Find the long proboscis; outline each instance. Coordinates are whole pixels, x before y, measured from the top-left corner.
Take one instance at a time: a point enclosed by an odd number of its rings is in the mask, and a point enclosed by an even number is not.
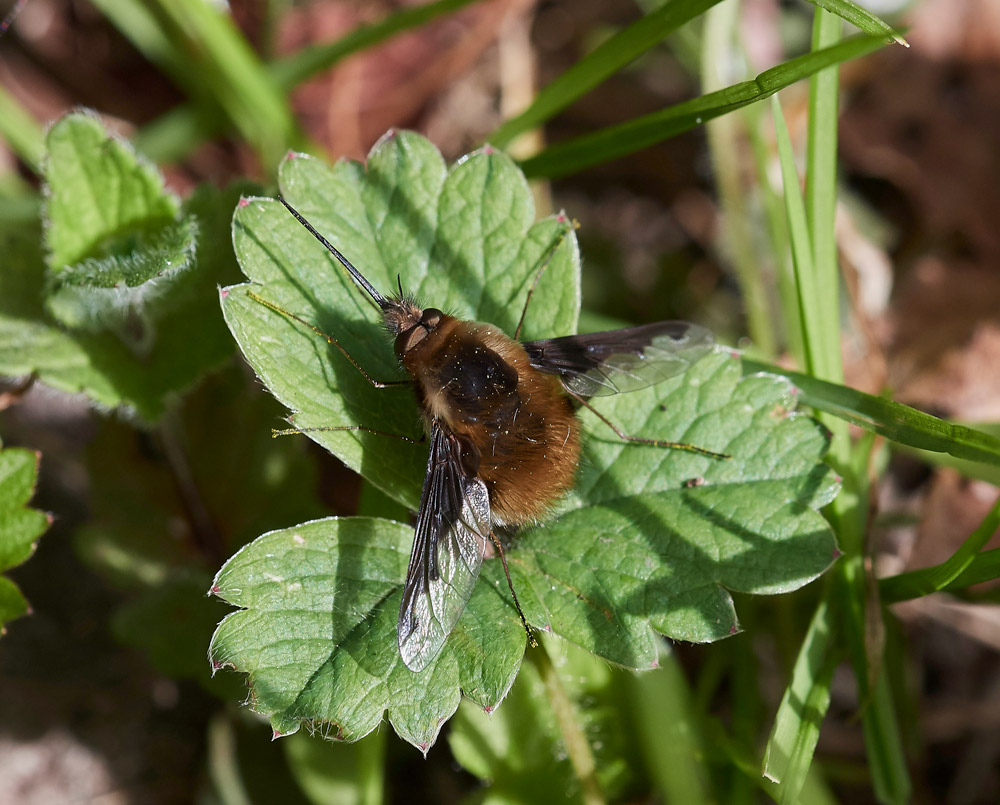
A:
[[[279,194],[278,199],[306,230],[310,232],[347,270],[356,284],[369,294],[376,303],[384,310],[389,304],[385,297],[377,291],[365,277],[351,263],[348,259],[319,232],[315,229],[311,223]]]

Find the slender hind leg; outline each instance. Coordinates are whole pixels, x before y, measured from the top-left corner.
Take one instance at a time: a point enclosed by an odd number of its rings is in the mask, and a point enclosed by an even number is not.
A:
[[[646,444],[663,448],[682,450],[718,459],[731,459],[730,455],[709,450],[691,444],[637,437],[625,433],[606,417],[598,411],[584,398],[566,388],[564,383],[564,388],[569,395],[589,410],[610,428],[618,436],[625,441]]]

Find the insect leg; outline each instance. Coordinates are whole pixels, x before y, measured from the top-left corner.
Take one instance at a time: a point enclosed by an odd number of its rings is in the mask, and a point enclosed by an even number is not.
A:
[[[713,451],[691,444],[651,439],[629,435],[625,433],[598,411],[585,399],[567,388],[563,385],[565,391],[572,397],[589,410],[610,428],[622,439],[630,442],[641,443],[664,448],[682,450],[718,459],[731,459],[730,455]]]
[[[380,389],[408,386],[412,385],[410,380],[382,381],[374,380],[364,369],[347,351],[339,341],[321,330],[313,324],[295,314],[260,296],[251,291],[247,291],[247,295],[252,299],[277,313],[300,323],[309,328],[339,350],[344,357],[350,362],[373,388]]]
[[[491,528],[489,534],[493,543],[497,550],[502,563],[508,585],[516,608],[523,626],[526,633],[529,645],[533,648],[537,648],[538,644],[530,627],[527,623],[513,586],[504,552],[501,544]]]
[[[272,438],[276,438],[280,436],[295,435],[313,432],[342,431],[361,431],[376,435],[384,436],[397,439],[412,444],[423,444],[426,440],[426,433],[418,438],[382,431],[364,426],[331,426],[329,427],[318,427],[298,429],[297,428],[281,429],[272,429]]]
[[[543,274],[555,253],[565,238],[565,231],[556,241],[543,258],[527,295],[517,327],[514,334],[514,340],[519,340],[521,330],[523,326],[529,304]],[[575,229],[577,225],[574,221],[573,225]]]

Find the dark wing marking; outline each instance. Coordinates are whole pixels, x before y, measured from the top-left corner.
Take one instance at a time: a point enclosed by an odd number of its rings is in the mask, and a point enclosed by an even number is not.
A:
[[[490,506],[486,485],[468,469],[478,461],[466,455],[471,447],[435,419],[431,426],[429,460],[417,518],[413,546],[403,591],[397,630],[400,654],[407,667],[419,672],[437,656],[465,608],[477,581],[490,531]]]
[[[559,375],[568,391],[583,397],[604,396],[641,389],[681,373],[711,350],[715,341],[710,330],[695,324],[676,321],[665,321],[630,328],[529,342],[523,344],[533,366],[543,372]]]

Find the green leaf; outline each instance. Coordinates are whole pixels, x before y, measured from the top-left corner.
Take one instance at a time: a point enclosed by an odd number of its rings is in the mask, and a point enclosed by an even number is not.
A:
[[[163,288],[154,279],[155,299],[116,331],[68,332],[55,323],[46,309],[46,270],[36,226],[0,226],[0,246],[4,254],[4,269],[0,274],[0,374],[11,376],[35,374],[40,381],[64,392],[85,394],[102,408],[128,407],[144,420],[153,421],[162,416],[170,397],[188,389],[204,374],[232,356],[232,343],[217,309],[217,285],[235,280],[238,275],[231,244],[230,225],[232,207],[248,184],[220,190],[206,186],[198,189],[182,206],[178,219],[198,228],[197,250],[191,265]],[[61,278],[68,272],[64,269],[57,274]]]
[[[538,92],[531,104],[525,111],[501,125],[488,139],[497,146],[506,146],[518,135],[539,126],[659,43],[670,33],[717,4],[720,0],[674,0],[655,10],[612,36]]]
[[[586,411],[582,416],[587,439],[575,490],[562,503],[560,516],[525,536],[509,562],[528,622],[547,628],[613,662],[640,670],[656,663],[656,645],[650,628],[679,640],[706,642],[728,637],[739,629],[729,590],[763,595],[792,591],[815,578],[833,561],[837,547],[828,525],[816,510],[833,500],[838,488],[831,470],[817,461],[827,448],[827,432],[812,419],[794,414],[794,389],[783,380],[763,374],[741,379],[738,358],[720,351],[703,359],[684,375],[648,389],[599,401],[601,412],[630,434],[698,444],[734,456],[727,462],[692,454],[624,444]]]
[[[150,231],[173,222],[180,209],[180,201],[164,188],[163,177],[155,167],[136,154],[128,143],[108,134],[98,119],[89,113],[73,113],[61,119],[49,130],[46,140],[48,154],[45,166],[47,193],[45,233],[49,266],[57,272],[82,260],[133,251],[127,241],[133,237],[136,230]]]
[[[141,242],[125,254],[86,259],[64,269],[56,274],[52,292],[47,301],[48,310],[67,327],[96,331],[125,327],[131,317],[147,308],[156,309],[170,293],[173,284],[180,274],[193,266],[196,253],[196,226],[193,218],[158,228],[147,236],[139,235]]]
[[[519,536],[507,559],[528,620],[622,666],[649,669],[656,661],[656,632],[691,641],[717,640],[739,630],[729,589],[767,595],[796,589],[819,575],[836,556],[833,534],[817,510],[836,495],[837,481],[820,459],[827,447],[827,432],[813,420],[794,413],[795,391],[787,380],[767,375],[742,378],[739,358],[723,350],[705,357],[684,375],[645,390],[597,401],[600,411],[633,435],[690,442],[733,455],[730,461],[622,442],[588,411],[582,415],[585,443],[576,489],[557,505],[548,522]],[[402,667],[396,646],[395,626],[413,529],[388,520],[358,519],[318,521],[265,535],[231,559],[218,575],[215,592],[243,610],[226,618],[212,642],[212,661],[249,673],[256,706],[282,734],[306,722],[330,723],[332,734],[353,740],[375,728],[385,710],[400,735],[425,750],[458,704],[460,690],[483,707],[496,707],[514,678],[525,641],[497,560],[488,560],[468,608],[437,661],[417,675]],[[532,202],[523,178],[507,157],[486,148],[447,170],[435,148],[415,134],[402,133],[380,141],[365,168],[346,161],[332,167],[294,154],[280,166],[282,192],[371,282],[388,293],[399,282],[424,302],[513,331],[540,264],[550,261],[533,297],[524,330],[528,339],[574,332],[579,302],[579,265],[573,229],[563,215],[531,225]],[[232,221],[237,254],[251,283],[223,290],[225,318],[251,365],[301,428],[361,425],[381,431],[417,436],[418,411],[408,390],[375,388],[308,322],[335,338],[370,375],[382,381],[401,377],[375,309],[326,250],[275,201],[257,199],[241,202]],[[427,448],[355,431],[321,431],[308,434],[392,497],[414,508],[422,482]],[[301,319],[279,314],[248,295],[250,291]]]
[[[479,584],[444,650],[421,674],[414,674],[402,664],[396,642],[396,624],[412,536],[410,526],[380,519],[356,517],[346,519],[328,518],[264,535],[238,553],[219,573],[211,591],[242,610],[227,616],[214,635],[209,653],[215,668],[230,667],[250,674],[254,709],[269,716],[276,733],[297,732],[303,720],[329,737],[355,741],[377,728],[385,712],[399,735],[425,752],[459,704],[461,692],[484,707],[495,708],[508,691],[519,666],[525,635],[499,581]]]
[[[47,528],[52,518],[45,513],[26,507],[36,486],[39,456],[36,452],[21,448],[0,449],[0,573],[25,562],[34,551],[36,541]],[[0,634],[6,631],[5,624],[27,612],[29,606],[15,584],[5,577],[0,577]]]
[[[761,73],[754,80],[742,82],[645,116],[552,146],[520,164],[529,178],[543,177],[556,178],[616,159],[668,139],[722,115],[764,99],[778,91],[826,67],[860,57],[885,45],[885,39],[873,37],[857,37],[831,47],[795,58]]]

